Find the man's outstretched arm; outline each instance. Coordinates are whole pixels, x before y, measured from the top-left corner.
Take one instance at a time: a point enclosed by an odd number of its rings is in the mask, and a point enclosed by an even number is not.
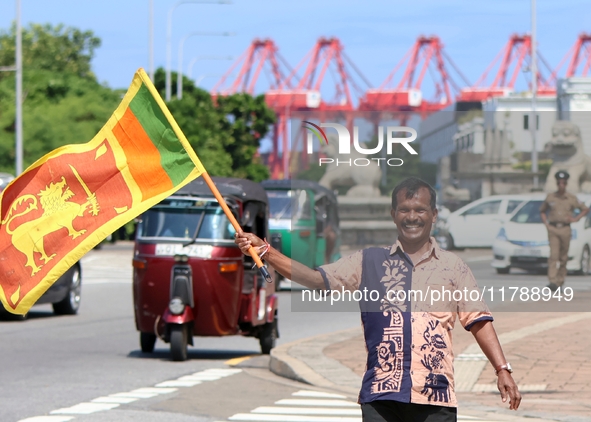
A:
[[[474,324],[470,330],[483,352],[494,367],[496,368],[507,363],[497,336],[491,321],[484,321]],[[511,373],[506,370],[500,370],[498,373],[498,380],[497,385],[502,397],[502,401],[506,402],[509,397],[510,410],[517,410],[521,401],[521,395]]]
[[[291,259],[272,247],[269,247],[269,250],[264,254],[263,259],[283,276],[302,285],[311,289],[324,289],[326,288],[321,274],[296,261]],[[248,251],[251,245],[259,252],[260,247],[265,246],[265,242],[255,235],[251,233],[237,232],[235,236],[235,242],[240,248],[245,255],[249,255]]]

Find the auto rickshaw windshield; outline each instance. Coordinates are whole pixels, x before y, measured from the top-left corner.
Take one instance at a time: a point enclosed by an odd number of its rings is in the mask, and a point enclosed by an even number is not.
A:
[[[143,238],[170,238],[187,240],[192,238],[197,230],[199,230],[196,240],[222,240],[233,241],[235,230],[223,212],[222,208],[214,201],[205,201],[168,199],[153,207],[144,214],[138,227],[138,237]]]
[[[268,190],[267,194],[269,201],[270,219],[290,219],[293,217],[296,219],[311,219],[311,207],[309,193],[305,190]]]

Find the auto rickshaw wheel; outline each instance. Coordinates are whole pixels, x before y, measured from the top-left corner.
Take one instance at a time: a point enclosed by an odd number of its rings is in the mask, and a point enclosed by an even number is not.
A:
[[[172,359],[175,361],[185,361],[187,358],[187,327],[184,325],[170,325],[170,339]]]
[[[275,317],[273,322],[264,324],[261,329],[261,333],[259,339],[261,349],[261,353],[268,355],[275,346],[277,337],[277,317]]]
[[[141,349],[143,353],[152,353],[154,349],[157,336],[153,333],[141,332],[140,335],[140,341]]]

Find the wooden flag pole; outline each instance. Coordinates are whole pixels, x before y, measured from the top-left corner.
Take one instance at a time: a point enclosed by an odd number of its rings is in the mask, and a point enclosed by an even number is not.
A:
[[[201,175],[210,189],[234,228],[238,232],[243,230],[234,216],[211,178],[205,170]],[[258,254],[252,245],[249,249],[249,254],[250,254],[264,279],[268,282],[272,282],[271,277],[267,269],[258,255]]]

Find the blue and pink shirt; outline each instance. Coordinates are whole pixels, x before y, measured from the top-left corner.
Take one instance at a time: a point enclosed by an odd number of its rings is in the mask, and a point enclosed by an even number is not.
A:
[[[432,237],[429,250],[415,265],[404,251],[399,241],[389,248],[372,247],[357,252],[336,262],[318,268],[324,279],[327,289],[378,291],[370,296],[374,299],[360,302],[361,315],[368,358],[359,398],[361,404],[379,400],[392,400],[402,402],[457,407],[454,385],[452,330],[457,318],[467,331],[477,322],[493,320],[491,313],[478,294],[479,290],[475,278],[467,265],[453,253],[440,249]]]

